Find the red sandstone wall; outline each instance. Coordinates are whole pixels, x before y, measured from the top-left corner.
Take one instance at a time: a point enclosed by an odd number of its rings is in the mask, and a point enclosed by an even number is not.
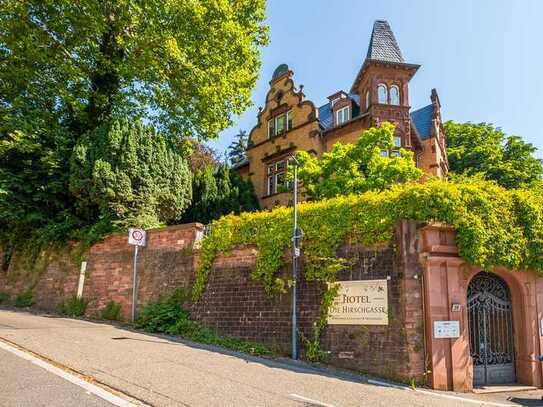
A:
[[[373,249],[357,246],[345,246],[337,255],[348,260],[349,267],[338,275],[338,280],[354,280],[389,279],[389,326],[327,326],[322,337],[323,348],[329,352],[329,362],[333,365],[402,380],[415,379],[421,381],[424,375],[424,332],[420,275],[421,271],[415,243],[416,227],[406,222],[398,229],[397,245]],[[230,256],[218,258],[211,273],[207,288],[200,302],[192,307],[192,316],[225,334],[253,341],[266,343],[288,353],[290,345],[290,294],[275,295],[271,298],[266,297],[261,284],[251,280],[249,276],[254,267],[256,251],[249,247],[233,251]],[[323,286],[317,283],[301,281],[299,285],[299,328],[306,336],[310,336],[312,323],[317,319]],[[288,263],[282,273],[290,273],[290,267]]]
[[[252,280],[249,275],[254,268],[256,257],[256,250],[250,247],[232,251],[231,256],[218,258],[210,275],[207,287],[200,301],[192,306],[191,311],[193,318],[197,319],[225,334],[251,341],[265,343],[287,354],[290,350],[291,310],[291,299],[290,292],[274,295],[270,297],[265,294],[262,283]],[[321,295],[323,291],[323,285],[316,283],[309,283],[302,280],[298,286],[298,316],[299,328],[304,334],[309,335],[312,324],[318,317]],[[290,269],[288,265],[282,272],[283,275],[290,273]]]
[[[422,310],[420,289],[418,256],[414,244],[414,226],[404,224],[398,231],[398,245],[372,249],[356,246],[345,246],[338,255],[349,260],[350,266],[338,276],[338,280],[389,279],[389,326],[330,326],[325,329],[322,339],[324,349],[330,352],[329,359],[331,364],[369,373],[405,380],[422,378],[424,369]],[[208,285],[200,301],[189,306],[192,317],[226,335],[268,344],[288,354],[290,344],[290,295],[286,293],[267,297],[261,284],[249,278],[256,260],[256,249],[246,246],[217,259],[210,275]],[[193,246],[202,231],[201,225],[190,224],[149,231],[147,247],[140,251],[138,271],[139,279],[138,302],[140,306],[178,287],[190,287],[193,281],[197,252],[193,252]],[[90,301],[86,314],[94,317],[111,299],[121,304],[124,317],[129,317],[131,301],[133,247],[128,246],[125,234],[112,236],[93,246],[85,257],[88,263],[83,297]],[[67,254],[57,254],[40,276],[34,281],[0,271],[0,290],[15,294],[32,287],[38,307],[53,311],[58,304],[76,293],[80,266]],[[313,322],[317,319],[323,285],[302,280],[299,284],[298,310],[299,328],[306,336],[310,336]],[[282,273],[290,274],[290,265],[286,264]]]
[[[138,306],[157,299],[162,294],[167,293],[179,287],[187,287],[191,284],[193,277],[193,256],[191,255],[196,238],[196,234],[201,233],[203,229],[201,225],[190,224],[149,231],[147,237],[147,246],[139,250],[138,261]],[[127,236],[123,234],[113,236],[91,247],[88,257],[87,278],[83,294],[84,298],[91,299],[87,312],[91,315],[96,313],[112,300],[121,304],[124,317],[130,316],[132,289],[132,263],[134,248],[127,244]]]
[[[197,224],[187,224],[148,231],[147,247],[140,249],[138,259],[138,302],[140,306],[156,299],[162,294],[179,287],[187,287],[192,283],[194,256],[191,255],[197,235],[202,233],[203,227]],[[87,267],[83,295],[89,302],[86,315],[98,316],[101,309],[110,301],[116,301],[122,305],[122,314],[126,319],[130,314],[132,287],[132,261],[134,248],[128,245],[126,234],[117,234],[109,237],[93,246],[82,258],[87,261]],[[40,256],[49,256],[49,259],[38,259],[47,263],[47,267],[42,271],[27,272],[19,261],[14,261],[7,272],[0,270],[0,292],[8,292],[14,297],[19,293],[29,289],[33,291],[37,308],[54,311],[63,301],[76,295],[81,265],[69,250],[59,250],[52,255],[44,252]]]

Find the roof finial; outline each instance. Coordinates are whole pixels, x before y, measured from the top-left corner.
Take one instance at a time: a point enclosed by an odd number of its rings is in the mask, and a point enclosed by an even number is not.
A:
[[[274,71],[272,77],[272,81],[284,75],[289,72],[289,68],[287,64],[280,64]]]

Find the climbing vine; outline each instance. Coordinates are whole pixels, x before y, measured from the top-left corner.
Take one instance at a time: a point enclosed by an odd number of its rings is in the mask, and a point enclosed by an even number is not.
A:
[[[302,203],[299,207],[299,223],[304,235],[302,250],[305,264],[304,277],[309,281],[334,282],[336,273],[343,267],[343,259],[337,258],[336,253],[340,246],[347,241],[369,246],[390,241],[396,225],[404,218],[422,222],[443,222],[456,228],[459,254],[472,264],[488,270],[500,265],[513,270],[533,269],[543,273],[543,196],[535,190],[507,190],[489,181],[464,179],[453,182],[434,179],[423,184],[415,183],[399,185],[382,192],[369,192],[314,202]],[[210,232],[202,242],[200,262],[193,291],[193,300],[198,301],[205,288],[216,257],[242,245],[255,245],[258,251],[255,268],[250,277],[262,282],[268,295],[285,289],[289,282],[278,274],[285,261],[291,241],[292,223],[292,209],[283,207],[268,212],[244,213],[238,216],[230,215],[213,222]],[[317,338],[325,324],[327,311],[321,305],[321,314],[315,326]]]
[[[460,255],[472,264],[485,269],[501,266],[516,270],[533,269],[543,272],[543,197],[534,190],[506,190],[493,183],[479,180],[466,180],[454,182],[431,180],[423,184],[418,183],[399,185],[383,192],[370,192],[315,202],[302,203],[299,207],[299,222],[304,234],[302,250],[305,258],[305,279],[326,282],[334,281],[335,274],[342,266],[342,260],[336,258],[337,249],[348,239],[368,246],[389,241],[392,237],[395,225],[402,219],[409,219],[421,222],[442,222],[453,226],[457,232],[457,243]],[[268,212],[244,213],[238,216],[230,215],[213,222],[211,232],[202,242],[200,262],[193,291],[193,300],[198,300],[204,290],[215,258],[241,245],[256,245],[258,252],[256,263],[252,278],[262,282],[268,294],[284,289],[288,282],[279,277],[277,272],[284,264],[286,251],[289,247],[292,225],[292,209],[282,207]]]

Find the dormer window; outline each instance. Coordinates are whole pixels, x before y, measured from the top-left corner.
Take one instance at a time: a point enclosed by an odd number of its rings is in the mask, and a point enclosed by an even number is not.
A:
[[[346,122],[350,119],[350,108],[351,107],[347,106],[340,109],[336,112],[336,125],[340,125]]]
[[[330,102],[330,106],[332,109],[334,105],[342,100],[347,98],[349,96],[343,91],[339,91],[328,97],[328,99]]]
[[[388,102],[388,95],[387,88],[385,84],[379,84],[377,88],[378,94],[378,103],[381,104],[387,104]]]
[[[393,84],[390,88],[390,104],[393,105],[400,105],[400,95],[398,86],[394,85]]]
[[[268,121],[268,137],[271,138],[292,129],[292,109],[287,112],[279,115],[269,120]]]

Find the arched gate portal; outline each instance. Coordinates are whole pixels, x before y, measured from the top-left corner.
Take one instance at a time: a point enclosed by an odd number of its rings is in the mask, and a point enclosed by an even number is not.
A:
[[[511,297],[507,284],[500,278],[492,274],[481,272],[474,277],[469,284],[467,293],[468,299],[468,319],[471,355],[473,359],[473,386],[513,383],[516,381],[514,361],[515,362],[513,335],[513,329]]]

